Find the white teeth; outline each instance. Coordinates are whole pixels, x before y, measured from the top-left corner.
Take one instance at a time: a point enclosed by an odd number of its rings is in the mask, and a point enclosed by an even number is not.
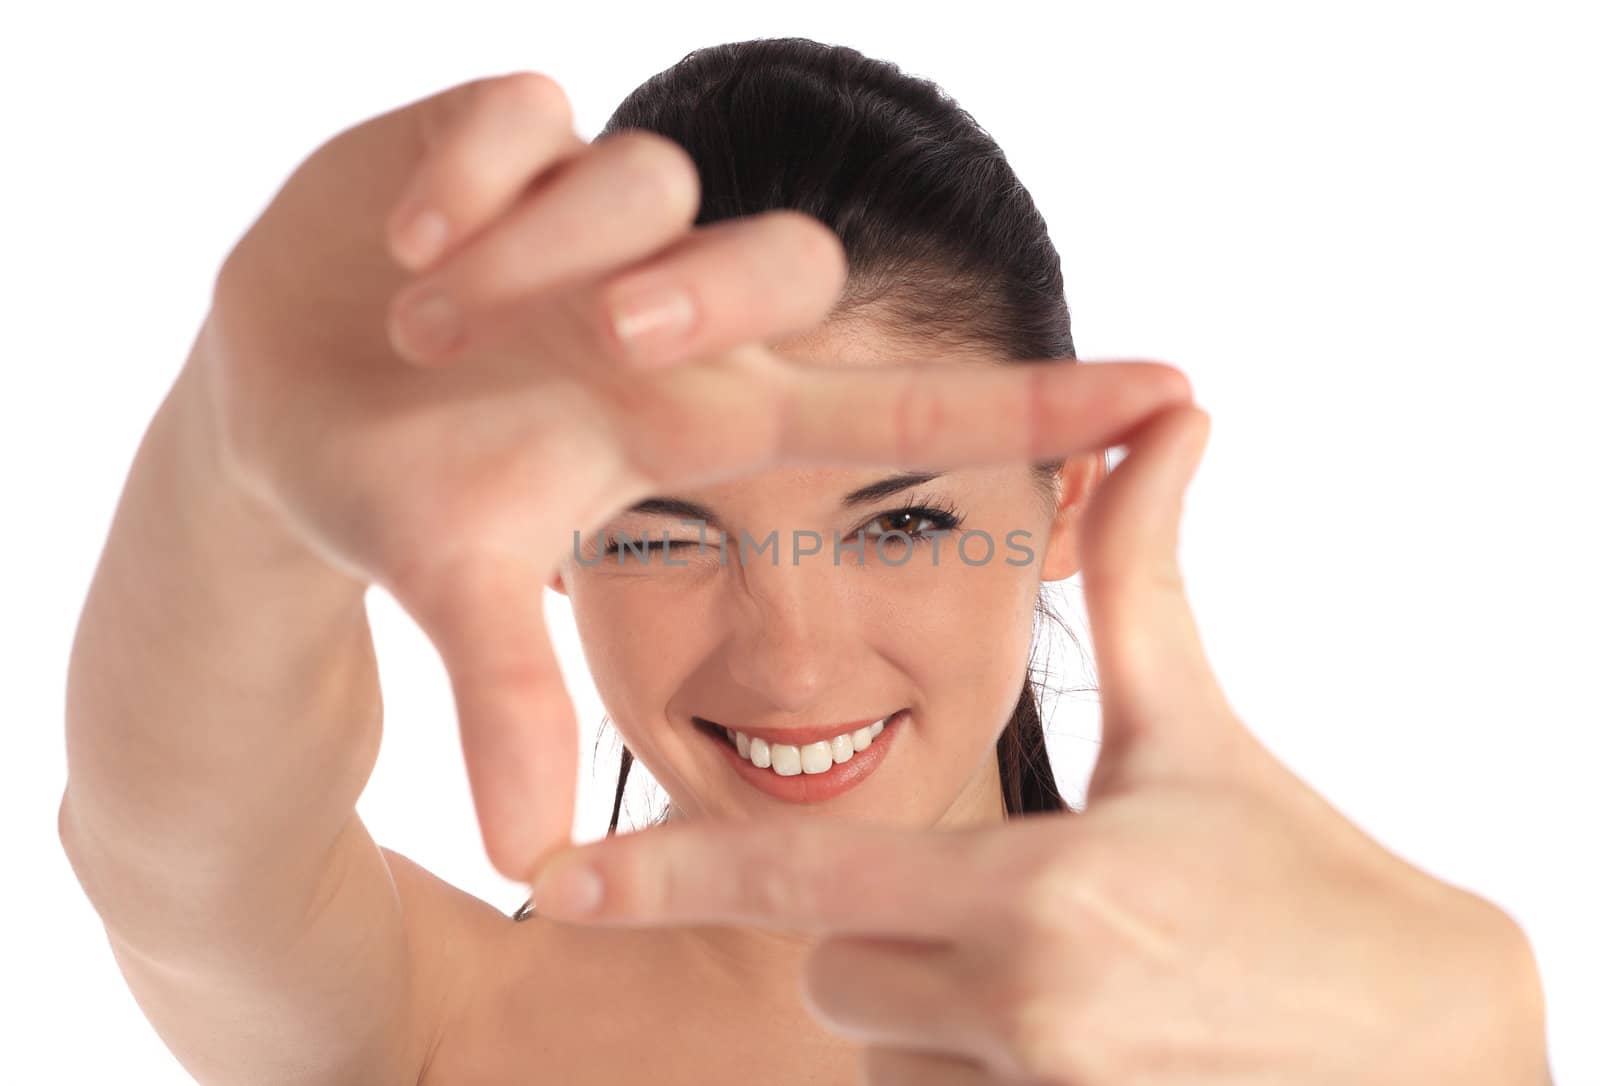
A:
[[[831,758],[835,764],[841,764],[850,760],[855,751],[851,735],[842,735],[836,737],[829,743]]]
[[[828,740],[799,745],[773,743],[727,728],[723,728],[741,757],[745,758],[758,768],[770,768],[782,776],[825,773],[834,765],[849,761],[855,754],[866,749],[883,730],[889,716],[871,724]]]
[[[771,744],[771,768],[781,776],[792,776],[800,774],[802,770],[800,751],[796,746],[787,744]]]
[[[804,745],[800,750],[801,766],[804,772],[810,774],[819,774],[831,768],[833,764],[831,743],[824,740]]]

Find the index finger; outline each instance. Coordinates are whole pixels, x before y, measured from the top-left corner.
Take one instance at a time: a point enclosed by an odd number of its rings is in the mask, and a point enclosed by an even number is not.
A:
[[[855,369],[804,369],[793,378],[783,404],[776,457],[785,464],[862,461],[932,467],[1047,460],[1105,447],[1150,413],[1192,397],[1188,378],[1177,368],[1151,360],[1089,363],[1059,359],[989,364],[961,362]]]
[[[540,874],[531,894],[542,917],[618,926],[729,925],[944,940],[985,922],[981,879],[972,878],[982,836],[969,830],[911,830],[859,824],[790,822],[773,825],[687,824],[654,828],[604,840],[556,855]]]
[[[1153,361],[1084,362],[1060,359],[995,364],[965,361],[886,366],[820,366],[788,363],[760,345],[747,345],[701,364],[680,366],[639,378],[652,384],[652,411],[629,420],[638,464],[647,464],[652,487],[702,485],[727,477],[785,465],[889,464],[924,469],[1047,461],[1114,446],[1152,414],[1193,398],[1187,377],[1176,367]]]

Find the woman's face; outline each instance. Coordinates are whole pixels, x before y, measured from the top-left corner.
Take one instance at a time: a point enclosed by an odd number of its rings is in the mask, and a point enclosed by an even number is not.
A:
[[[1070,460],[1056,478],[1042,481],[1027,465],[950,470],[888,493],[856,493],[891,476],[910,475],[902,466],[773,470],[724,484],[652,497],[693,503],[707,511],[703,528],[683,509],[632,510],[618,515],[568,553],[552,586],[567,593],[597,692],[627,744],[686,816],[734,819],[819,815],[908,826],[1000,816],[994,750],[1024,683],[1039,583],[1076,572],[1070,513],[1086,496],[1097,455]],[[918,349],[868,328],[845,335],[823,331],[773,347],[783,356],[808,365],[916,363]],[[770,768],[740,757],[721,729],[768,734]],[[847,736],[831,746],[831,763],[797,729]],[[864,747],[855,726],[904,711]],[[793,738],[807,768],[795,774],[792,756],[774,743]],[[635,547],[602,553],[626,535]]]

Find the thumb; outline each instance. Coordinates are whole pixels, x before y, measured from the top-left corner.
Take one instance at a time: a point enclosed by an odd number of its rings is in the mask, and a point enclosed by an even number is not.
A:
[[[1091,783],[1091,793],[1146,775],[1194,770],[1213,763],[1226,743],[1225,735],[1238,725],[1208,665],[1181,579],[1177,550],[1183,496],[1197,469],[1210,432],[1210,415],[1190,402],[1152,416],[1125,441],[1128,453],[1091,497],[1080,527],[1083,592],[1100,683],[1102,711],[1102,747]]]
[[[451,681],[464,758],[485,849],[494,867],[507,878],[523,882],[547,854],[571,845],[578,758],[576,717],[543,619],[542,598],[550,567],[529,557],[480,551],[459,553],[448,562],[412,567],[394,595],[438,649]]]

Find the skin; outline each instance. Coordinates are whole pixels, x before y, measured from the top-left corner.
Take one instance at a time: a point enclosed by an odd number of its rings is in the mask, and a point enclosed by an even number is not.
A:
[[[890,541],[883,561],[870,549],[864,566],[845,556],[836,568],[827,549],[813,558],[719,562],[716,530],[707,531],[707,553],[675,552],[686,568],[668,567],[657,555],[643,568],[568,555],[550,586],[570,596],[591,674],[617,728],[669,797],[668,823],[705,819],[763,823],[823,819],[943,829],[1003,822],[1005,813],[995,747],[1020,691],[1033,636],[1034,604],[1042,583],[1077,572],[1072,525],[1104,471],[1100,455],[1072,457],[1048,480],[1023,465],[957,470],[869,506],[840,512],[840,496],[893,472],[861,468],[776,471],[676,495],[713,510],[735,544],[741,529],[758,540],[776,525],[784,548],[801,529],[846,539],[914,497],[961,510],[960,531],[984,531],[997,542],[992,561],[974,540],[963,563],[953,534],[941,539],[936,564],[930,541],[907,557]],[[915,709],[890,761],[864,785],[818,807],[797,807],[756,791],[732,774],[688,718],[777,726],[870,718],[906,705]],[[759,928],[714,928],[660,933],[690,943],[689,952],[735,963],[740,976],[769,978],[774,995],[792,988],[811,939]],[[879,324],[856,324],[848,333],[833,325],[773,347],[804,365],[914,365],[928,348]],[[696,541],[699,533],[671,514],[616,516],[603,532]],[[1011,531],[1033,551],[1029,561],[1003,543]],[[971,364],[1003,365],[979,355]]]
[[[136,1000],[197,1081],[227,1083],[746,1081],[756,1065],[770,1082],[910,1081],[1313,1081],[1361,1053],[1390,1053],[1389,1081],[1542,1082],[1543,1009],[1531,951],[1504,912],[1399,863],[1277,767],[1230,712],[1204,664],[1176,572],[1177,509],[1209,427],[1180,371],[1155,362],[1017,364],[919,354],[880,324],[823,325],[845,286],[845,257],[830,230],[793,212],[693,229],[698,177],[677,145],[642,132],[585,144],[554,81],[524,72],[456,87],[345,130],[304,161],[224,262],[204,326],[138,448],[80,619],[69,668],[61,841]],[[873,568],[621,585],[562,565],[572,542],[652,495],[694,496],[742,523],[835,523],[837,495],[886,469],[956,469],[942,483],[974,522],[1024,522],[1055,540],[1039,569],[948,567],[948,576]],[[533,878],[543,920],[521,925],[374,842],[354,810],[381,743],[382,699],[363,596],[373,584],[391,593],[436,646],[449,675],[486,854],[510,878]],[[1020,679],[1024,616],[1039,581],[1081,568],[1104,693],[1106,739],[1086,815],[997,822],[991,747]],[[854,716],[858,699],[904,699],[921,711],[897,756],[829,819],[770,811],[717,776],[688,742],[684,713]],[[680,823],[571,851],[577,725],[538,609],[525,606],[557,575],[583,619],[585,644],[616,654],[595,676],[627,737],[671,787]],[[632,297],[667,284],[689,291],[697,319],[674,343],[622,339],[611,318]],[[935,631],[951,618],[1004,646],[962,685],[948,678],[971,654]],[[443,289],[462,315],[455,339],[419,335],[416,302]],[[616,618],[702,616],[699,632],[645,639]],[[1018,465],[1062,459],[1076,465],[1047,502]],[[420,203],[446,225],[432,251],[407,227]],[[586,913],[570,879],[590,865],[601,894]],[[1131,452],[1103,483],[1089,465],[1115,444]]]
[[[1175,561],[1180,497],[1197,464],[1208,426],[1203,413],[1169,412],[1141,429],[1123,462],[1088,503],[1075,533],[1102,692],[1104,734],[1085,813],[931,828],[803,820],[774,825],[703,818],[602,842],[554,858],[532,890],[543,917],[605,929],[670,931],[680,927],[796,933],[810,942],[800,970],[807,1009],[832,1032],[861,1044],[860,1077],[874,1083],[1546,1082],[1542,1000],[1526,943],[1502,911],[1409,865],[1360,831],[1264,750],[1229,707],[1205,659]]]

